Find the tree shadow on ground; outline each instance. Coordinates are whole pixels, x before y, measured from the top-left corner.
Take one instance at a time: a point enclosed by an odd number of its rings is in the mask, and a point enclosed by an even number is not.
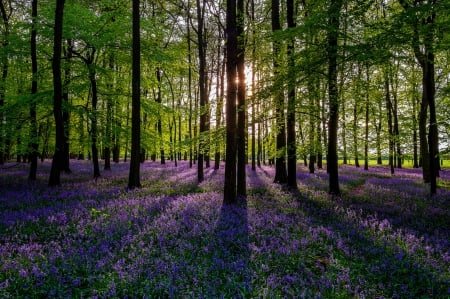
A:
[[[216,298],[247,298],[251,288],[251,272],[249,268],[249,233],[247,204],[244,198],[239,205],[222,205],[219,218],[217,221],[212,242],[209,247],[211,254],[211,262],[208,275],[208,296]]]
[[[282,202],[278,202],[280,213],[303,214],[307,218],[311,233],[316,231],[322,236],[327,248],[332,248],[328,257],[320,257],[322,273],[316,273],[316,277],[312,279],[311,285],[317,284],[321,294],[327,297],[344,293],[348,296],[386,296],[394,298],[445,297],[448,293],[449,279],[437,273],[445,270],[445,266],[435,264],[430,264],[414,251],[411,251],[407,244],[409,236],[392,237],[402,232],[394,229],[383,232],[381,227],[384,223],[375,218],[367,218],[363,215],[346,214],[341,203],[328,199],[317,199],[298,190],[282,186],[273,188],[268,186],[266,197],[274,197],[273,204],[276,209],[276,196],[280,197],[280,192],[286,194],[286,198],[290,198],[298,202],[297,206],[292,205],[288,208],[281,206]],[[256,171],[254,180],[260,184],[265,181],[267,185],[271,178],[267,176],[268,171]],[[320,289],[321,282],[325,277],[330,286]],[[344,276],[350,284],[346,285],[339,285]],[[417,246],[424,246],[418,237]],[[364,221],[374,222],[364,226]],[[300,265],[305,262],[298,261]]]

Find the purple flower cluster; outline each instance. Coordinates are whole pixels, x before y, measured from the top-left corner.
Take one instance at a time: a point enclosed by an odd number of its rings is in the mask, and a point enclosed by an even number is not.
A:
[[[205,182],[196,183],[196,169],[181,161],[177,168],[170,162],[164,165],[154,162],[141,164],[142,188],[130,192],[125,189],[128,163],[115,164],[112,171],[105,171],[98,180],[91,179],[90,164],[85,161],[72,161],[72,174],[64,174],[62,187],[48,188],[45,183],[50,163],[39,164],[38,182],[26,183],[27,167],[20,165],[0,173],[0,294],[1,298],[25,297],[126,298],[254,298],[258,297],[281,298],[402,298],[425,297],[445,298],[449,295],[450,273],[449,191],[441,188],[436,200],[428,198],[416,170],[400,170],[392,177],[377,167],[369,172],[341,166],[342,199],[337,200],[327,195],[327,175],[323,169],[312,175],[300,166],[298,177],[299,191],[294,191],[273,183],[274,168],[264,166],[254,171],[247,169],[248,196],[244,206],[222,206],[223,166],[219,170],[205,169]]]

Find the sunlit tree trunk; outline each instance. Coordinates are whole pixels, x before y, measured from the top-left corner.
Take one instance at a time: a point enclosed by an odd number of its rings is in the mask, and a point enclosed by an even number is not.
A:
[[[237,37],[236,0],[232,0],[227,2],[226,7],[226,73],[227,81],[226,104],[226,159],[225,170],[224,193],[224,204],[233,204],[237,203],[236,176],[236,156],[237,152],[236,145],[236,104],[237,88],[236,84],[237,74],[236,66],[237,62],[237,50],[238,46]]]
[[[246,104],[245,59],[245,47],[244,24],[244,17],[245,13],[244,8],[244,0],[237,0],[237,22],[236,26],[237,36],[237,72],[238,76],[237,97],[237,103],[238,107],[237,116],[237,196],[246,196],[246,164],[247,160],[246,145]]]

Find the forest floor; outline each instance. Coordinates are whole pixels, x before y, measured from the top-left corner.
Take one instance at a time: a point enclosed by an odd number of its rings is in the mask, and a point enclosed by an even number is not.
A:
[[[440,180],[438,194],[429,199],[426,186],[422,183],[420,169],[396,169],[396,175],[390,175],[388,167],[370,167],[369,171],[351,166],[339,166],[342,198],[332,198],[327,194],[328,180],[324,169],[309,175],[307,168],[299,165],[298,180],[299,190],[293,191],[273,183],[274,169],[265,165],[254,172],[247,168],[247,205],[238,207],[222,206],[224,169],[205,169],[205,182],[196,184],[196,167],[191,168],[183,161],[176,167],[169,160],[165,166],[153,161],[141,165],[142,189],[126,191],[129,163],[112,164],[112,171],[104,171],[99,179],[93,180],[91,162],[71,160],[72,174],[62,174],[62,187],[47,188],[50,161],[38,164],[38,181],[27,182],[28,164],[6,164],[0,171],[0,298],[277,298],[450,298],[450,169],[443,169]]]

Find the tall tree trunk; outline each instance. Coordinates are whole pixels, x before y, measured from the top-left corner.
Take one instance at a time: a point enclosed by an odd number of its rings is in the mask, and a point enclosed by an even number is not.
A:
[[[393,134],[392,113],[392,104],[390,92],[390,79],[389,72],[387,69],[385,72],[385,93],[386,109],[388,121],[388,125],[389,145],[389,163],[391,174],[394,174],[394,138]]]
[[[70,125],[69,96],[69,85],[71,80],[70,76],[71,76],[70,64],[73,53],[72,52],[72,41],[67,39],[67,50],[63,46],[63,51],[64,51],[66,58],[64,69],[65,69],[64,75],[63,98],[64,103],[63,108],[64,135],[64,143],[63,164],[61,170],[67,173],[71,173],[70,164],[70,145],[69,143]]]
[[[96,76],[96,72],[94,63],[95,49],[93,48],[89,58],[88,57],[88,61],[87,68],[88,66],[90,85],[91,83],[92,100],[91,133],[91,141],[92,159],[94,171],[93,176],[95,178],[101,177],[100,176],[99,160],[97,143],[98,135],[98,121],[97,116],[98,112],[97,110],[98,98],[98,94]]]
[[[396,64],[396,68],[392,76],[391,84],[392,84],[392,95],[393,100],[392,105],[393,127],[393,139],[395,151],[394,153],[396,161],[394,161],[394,165],[398,168],[402,168],[402,158],[400,140],[398,112],[398,67]]]
[[[364,150],[364,170],[368,170],[369,160],[368,156],[369,144],[369,121],[370,99],[369,95],[370,85],[370,68],[368,64],[366,66],[366,71],[365,92],[366,90],[365,97],[365,129]]]
[[[9,43],[10,25],[9,21],[12,11],[12,7],[6,7],[4,2],[0,0],[0,11],[3,23],[2,47],[5,49],[9,47]],[[7,80],[9,66],[8,51],[4,51],[2,58],[1,56],[2,70],[2,75],[0,81],[0,109],[5,105],[6,89],[6,78]],[[6,119],[6,113],[2,110],[0,113],[0,165],[3,165],[6,159],[7,146],[6,127],[5,129]]]
[[[327,37],[328,45],[327,49],[328,65],[329,110],[328,137],[327,170],[329,174],[329,193],[340,197],[338,167],[337,142],[339,108],[339,93],[337,87],[337,69],[338,43],[340,16],[340,12],[342,4],[342,0],[331,0],[328,12],[328,28]]]
[[[379,98],[378,101],[378,118],[377,116],[378,121],[376,125],[376,145],[377,161],[377,165],[382,165],[382,159],[381,142],[382,119],[383,120],[382,98]]]
[[[423,173],[423,178],[426,183],[430,183],[430,195],[436,194],[437,184],[436,178],[439,172],[438,139],[438,135],[435,106],[435,80],[434,57],[434,47],[435,23],[436,13],[434,4],[438,1],[433,0],[429,0],[424,3],[419,3],[425,8],[430,10],[426,15],[420,19],[413,19],[411,25],[414,31],[414,38],[412,46],[416,58],[422,69],[422,96],[421,107],[419,115],[419,128],[420,150]],[[416,7],[411,7],[407,1],[403,0],[398,0],[405,10],[416,9]],[[428,143],[426,130],[427,110],[428,106],[430,109],[429,122]],[[425,27],[420,31],[418,26]],[[423,36],[419,36],[422,32]]]
[[[285,108],[285,102],[284,93],[280,85],[275,92],[274,99],[276,122],[276,144],[275,167],[275,175],[274,182],[283,184],[287,183],[286,160],[286,141]],[[275,82],[279,81],[280,66],[281,46],[280,42],[274,37],[273,44],[273,56],[274,78]],[[279,0],[272,0],[272,32],[274,33],[281,30],[280,17],[280,5]]]
[[[289,187],[297,188],[297,174],[296,169],[297,165],[296,144],[296,134],[295,130],[296,120],[296,93],[295,70],[295,60],[294,56],[295,46],[295,41],[293,38],[288,41],[288,58],[289,68],[288,97],[287,122],[287,183]],[[294,12],[294,0],[286,0],[287,14],[287,22],[288,28],[295,28],[296,26]]]
[[[419,168],[418,149],[418,139],[417,128],[418,124],[417,117],[417,108],[419,101],[417,93],[417,87],[415,83],[414,83],[412,88],[413,90],[412,104],[413,112],[412,110],[413,140],[413,168]]]
[[[140,8],[140,0],[132,0],[132,35],[133,39],[132,44],[132,125],[131,156],[129,176],[128,185],[128,189],[132,189],[141,187],[140,178],[140,147],[141,149],[140,140]]]
[[[204,164],[203,166],[206,146],[204,139],[207,131],[207,93],[206,78],[207,74],[206,65],[206,38],[204,34],[204,28],[205,24],[204,20],[205,6],[205,0],[200,5],[200,0],[196,0],[197,12],[197,43],[198,47],[199,69],[199,87],[200,107],[199,140],[197,172],[197,178],[198,182],[202,182],[204,179]]]
[[[192,168],[193,164],[193,152],[192,120],[193,116],[192,97],[192,65],[191,32],[191,28],[190,1],[188,1],[187,14],[187,35],[188,57],[188,91],[189,113],[188,120],[189,152],[189,167]]]
[[[218,47],[217,59],[218,63],[217,68],[217,96],[216,119],[216,130],[219,130],[222,122],[223,105],[225,82],[225,59],[222,59],[222,54],[221,47]],[[219,169],[220,163],[220,138],[216,137],[215,152],[215,164],[214,169]],[[225,49],[223,54],[225,56]]]
[[[30,170],[28,178],[31,182],[32,181],[36,180],[37,165],[38,151],[38,142],[37,119],[37,105],[35,96],[38,90],[38,81],[37,46],[37,32],[36,25],[37,21],[38,5],[38,0],[32,0],[32,25],[30,41],[31,54],[32,72],[32,79],[31,90],[32,100],[30,106]]]
[[[358,127],[359,129],[358,119],[359,111],[358,103],[359,99],[355,99],[355,102],[353,106],[353,126],[352,124],[353,130],[353,143],[354,159],[355,165],[356,167],[360,167],[359,160],[359,155],[358,140],[359,132]]]
[[[66,0],[57,0],[56,2],[54,26],[54,33],[53,56],[52,60],[53,82],[54,95],[53,96],[53,111],[55,122],[55,151],[53,157],[49,180],[49,186],[55,186],[60,185],[60,171],[63,163],[64,143],[64,125],[62,112],[62,94],[61,63],[62,39],[64,6]]]
[[[236,0],[228,0],[226,6],[226,71],[227,81],[226,104],[226,158],[225,171],[224,194],[224,204],[237,204],[236,173],[236,156],[237,152],[236,143],[236,107],[237,85],[236,87],[237,71],[236,67],[237,63],[238,42],[237,39]]]
[[[247,160],[246,145],[246,107],[245,62],[245,47],[244,24],[244,17],[245,13],[244,8],[244,0],[237,0],[237,22],[236,26],[237,36],[237,72],[238,76],[237,97],[238,112],[237,113],[237,188],[237,196],[246,196],[246,164]]]
[[[112,151],[111,147],[113,144],[113,137],[112,133],[113,129],[113,100],[111,96],[108,96],[106,106],[107,111],[106,114],[106,121],[105,136],[106,138],[104,152],[104,170],[111,170],[111,151]],[[112,53],[109,58],[108,67],[114,74],[114,57]],[[114,90],[114,80],[112,77],[108,85],[109,90]]]
[[[158,107],[157,132],[158,131],[159,140],[160,156],[161,164],[165,164],[165,156],[163,143],[162,122],[161,107]],[[161,89],[162,73],[162,69],[158,67],[156,71],[156,76],[158,84],[156,99],[155,99],[159,106],[162,105],[162,93]]]

